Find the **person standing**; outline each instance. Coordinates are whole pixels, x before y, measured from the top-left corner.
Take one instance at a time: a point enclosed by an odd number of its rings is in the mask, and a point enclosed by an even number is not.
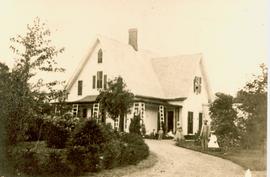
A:
[[[204,119],[204,124],[201,129],[200,135],[201,141],[202,150],[205,151],[209,150],[208,149],[208,140],[210,133],[210,129],[207,123],[209,121],[205,120]]]
[[[175,136],[175,140],[178,142],[182,141],[183,139],[184,141],[184,137],[182,131],[182,127],[178,127],[180,128],[177,128]]]
[[[161,128],[158,132],[158,140],[162,140],[163,136],[163,132],[164,133],[162,129]]]

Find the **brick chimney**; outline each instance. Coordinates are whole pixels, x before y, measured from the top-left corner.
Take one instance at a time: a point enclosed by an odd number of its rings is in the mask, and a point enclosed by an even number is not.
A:
[[[135,49],[133,50],[138,51],[137,38],[137,29],[135,28],[131,28],[133,29],[129,29],[128,33],[129,31],[129,45],[130,45]]]

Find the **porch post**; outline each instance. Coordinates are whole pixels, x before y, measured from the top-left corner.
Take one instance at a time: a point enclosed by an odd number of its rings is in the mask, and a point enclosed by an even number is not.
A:
[[[77,117],[78,115],[78,111],[79,105],[77,104],[73,104],[72,107],[72,113],[74,117]]]
[[[100,114],[99,107],[99,103],[94,103],[93,106],[93,118],[96,119],[97,123],[100,123]]]
[[[164,116],[165,118],[164,113],[164,107],[165,106],[161,105],[159,107],[159,129],[163,129],[164,123]]]

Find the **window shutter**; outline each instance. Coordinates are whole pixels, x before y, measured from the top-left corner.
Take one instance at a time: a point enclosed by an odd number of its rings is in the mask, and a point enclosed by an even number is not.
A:
[[[104,89],[107,89],[107,75],[104,75]]]
[[[188,134],[193,134],[193,112],[188,112]]]
[[[201,131],[202,123],[202,113],[199,113],[199,133]]]
[[[199,93],[201,93],[202,83],[202,77],[199,77],[199,84],[200,82],[199,87]]]
[[[196,91],[196,76],[193,81],[193,87],[195,93]]]
[[[78,95],[82,95],[82,88],[83,82],[84,81],[80,80],[78,82]]]
[[[92,81],[93,89],[97,88],[96,87],[96,76],[94,74]]]

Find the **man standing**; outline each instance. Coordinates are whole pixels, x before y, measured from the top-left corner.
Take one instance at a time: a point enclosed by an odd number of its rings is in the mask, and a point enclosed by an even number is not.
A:
[[[201,141],[202,150],[204,151],[208,150],[208,140],[210,132],[210,129],[207,123],[209,121],[205,120],[204,119],[204,124],[201,129],[200,135]]]

